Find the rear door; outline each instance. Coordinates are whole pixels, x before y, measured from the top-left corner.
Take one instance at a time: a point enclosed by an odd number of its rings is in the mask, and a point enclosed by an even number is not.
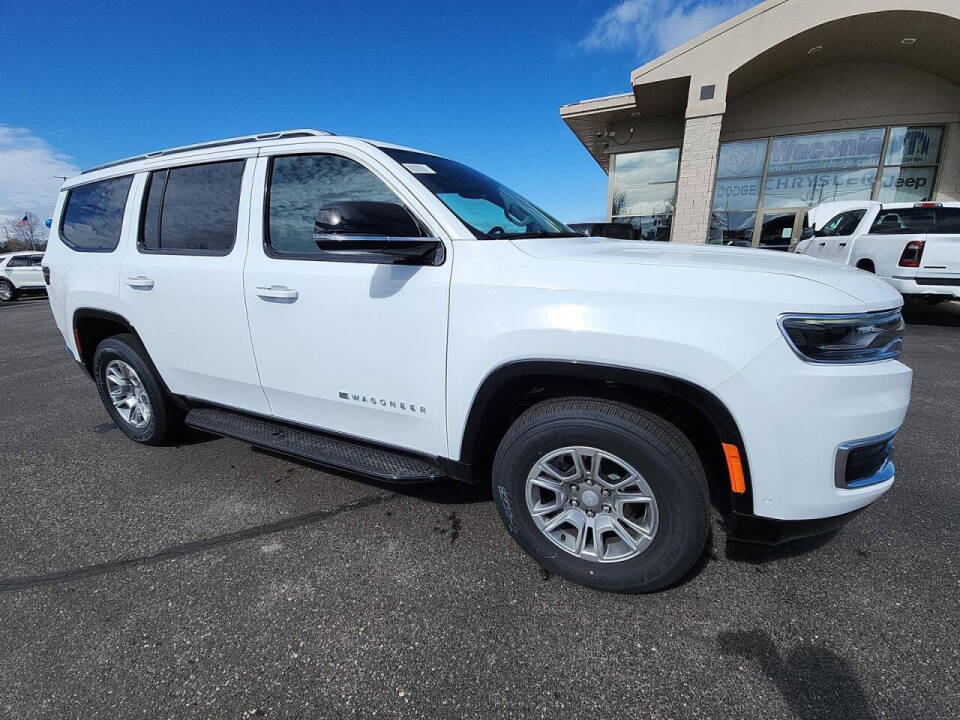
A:
[[[136,328],[157,368],[172,391],[202,400],[268,415],[269,407],[259,383],[244,305],[242,277],[247,248],[249,208],[254,168],[254,151],[212,154],[168,167],[153,166],[142,184],[136,242],[130,243],[121,263],[120,292],[124,314]]]
[[[45,284],[43,279],[42,268],[43,253],[39,253],[27,256],[28,260],[27,276],[25,280],[25,286],[32,288],[42,288]]]

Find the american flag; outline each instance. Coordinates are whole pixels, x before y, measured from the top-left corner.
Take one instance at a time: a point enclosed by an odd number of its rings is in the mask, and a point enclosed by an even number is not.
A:
[[[28,218],[28,214],[25,214],[21,220],[15,225],[18,227],[23,227],[27,225],[28,225],[29,220]]]

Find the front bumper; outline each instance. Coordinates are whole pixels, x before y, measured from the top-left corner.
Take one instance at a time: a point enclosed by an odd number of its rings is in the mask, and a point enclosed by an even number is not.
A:
[[[753,517],[776,520],[801,521],[830,518],[854,512],[877,500],[894,482],[893,463],[878,462],[870,476],[853,478],[852,483],[837,471],[841,457],[845,467],[850,450],[894,433],[902,424],[909,401],[912,371],[897,360],[847,365],[820,365],[804,362],[791,351],[785,340],[773,343],[737,374],[713,390],[728,408],[739,426],[750,469]]]

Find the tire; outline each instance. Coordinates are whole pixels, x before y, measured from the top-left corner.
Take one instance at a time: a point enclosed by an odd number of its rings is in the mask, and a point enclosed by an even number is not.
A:
[[[14,285],[8,280],[0,277],[0,302],[7,302],[17,300],[18,292]]]
[[[107,338],[98,345],[93,358],[93,371],[100,398],[115,424],[131,439],[147,445],[162,445],[168,443],[180,428],[182,423],[182,412],[172,401],[161,380],[149,360],[146,350],[133,334],[122,334]],[[121,388],[121,395],[128,388],[138,395],[136,406],[143,407],[143,397],[147,400],[147,411],[125,417],[123,413],[131,413],[128,408],[117,409],[111,396],[111,390]],[[108,379],[108,371],[114,378],[120,377],[127,381],[125,385]]]
[[[690,441],[674,426],[656,415],[623,404],[586,398],[568,398],[542,402],[522,413],[505,435],[494,458],[492,478],[494,499],[505,527],[523,549],[547,570],[597,590],[630,593],[658,591],[680,580],[703,555],[710,529],[709,493],[703,467]],[[549,515],[545,525],[565,511],[578,522],[608,524],[615,517],[621,530],[629,529],[625,521],[646,527],[647,535],[629,532],[638,549],[631,549],[618,532],[582,530],[573,538],[576,523],[564,524],[547,534],[543,519],[535,520],[530,502],[538,509],[552,506],[564,497],[568,499],[558,515]],[[576,483],[562,482],[563,495],[542,490],[537,483],[556,480],[548,473],[536,471],[543,459],[555,456],[546,463],[566,477],[567,472],[575,473],[572,449],[588,454],[595,448],[604,453],[599,478],[591,479],[593,470],[583,472]],[[636,485],[614,489],[620,475],[610,472],[619,464],[626,465],[626,475],[636,471],[641,477]],[[617,500],[621,497],[641,498],[649,490],[654,502]],[[608,496],[586,495],[600,487]],[[579,461],[582,467],[596,463],[590,458]],[[528,477],[538,478],[528,486]]]

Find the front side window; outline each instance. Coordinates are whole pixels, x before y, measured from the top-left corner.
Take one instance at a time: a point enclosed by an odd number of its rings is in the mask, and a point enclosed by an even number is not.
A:
[[[816,231],[816,235],[820,237],[845,236],[851,235],[855,231],[866,211],[865,209],[860,209],[839,214],[824,224],[822,228]]]
[[[395,193],[371,171],[355,161],[339,155],[318,154],[312,155],[278,156],[273,159],[270,175],[269,205],[267,213],[267,245],[272,252],[280,256],[319,257],[327,254],[318,242],[330,228],[330,222],[342,222],[347,234],[352,234],[347,227],[348,214],[355,220],[359,213],[365,226],[362,235],[396,236],[398,232],[406,236],[422,236],[426,235]],[[397,230],[406,223],[407,229]]]
[[[467,227],[478,238],[567,237],[578,234],[553,218],[529,201],[505,186],[475,170],[449,159],[418,152],[381,146],[382,151],[403,165],[422,184],[442,201]]]
[[[29,264],[27,256],[14,256],[8,261],[7,267],[11,268],[16,267],[27,267]]]
[[[126,200],[132,181],[132,176],[127,176],[76,187],[69,191],[60,230],[60,238],[71,248],[81,251],[109,252],[114,250],[119,243]]]
[[[172,168],[153,172],[150,176],[141,226],[140,250],[144,251],[201,254],[228,254],[233,247],[236,235],[244,159],[223,162]]]

